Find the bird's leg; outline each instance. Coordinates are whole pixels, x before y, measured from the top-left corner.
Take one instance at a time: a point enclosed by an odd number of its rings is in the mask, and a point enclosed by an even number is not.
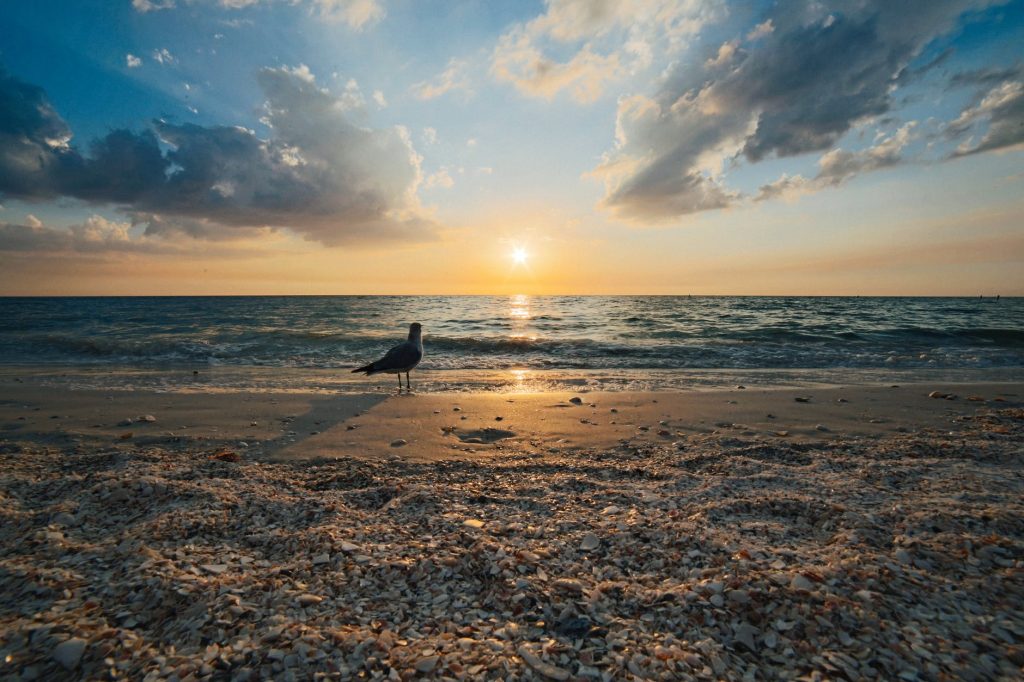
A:
[[[402,389],[401,372],[398,372],[397,375],[398,376],[399,394],[400,394]]]
[[[407,391],[411,391],[411,385],[409,376],[409,372],[407,370],[406,375],[406,383]]]

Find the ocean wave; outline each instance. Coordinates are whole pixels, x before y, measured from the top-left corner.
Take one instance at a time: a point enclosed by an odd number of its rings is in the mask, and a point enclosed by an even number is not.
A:
[[[244,298],[222,299],[0,299],[0,363],[42,363],[160,365],[244,365],[298,367],[350,367],[377,357],[405,335],[402,320],[422,320],[425,329],[426,367],[442,369],[574,368],[578,369],[825,368],[891,368],[1024,367],[1024,329],[1007,323],[1024,317],[1024,300],[1005,300],[997,305],[972,305],[940,299],[798,299],[583,297],[540,297],[512,313],[507,299],[482,297]]]

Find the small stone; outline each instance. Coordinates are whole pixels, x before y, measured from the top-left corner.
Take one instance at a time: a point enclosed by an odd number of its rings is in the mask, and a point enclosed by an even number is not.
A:
[[[399,438],[392,441],[390,444],[391,447],[401,447],[407,445],[408,441],[404,439]]]
[[[601,515],[611,515],[619,513],[622,510],[617,506],[611,505],[601,510]]]
[[[480,529],[484,527],[484,521],[477,519],[467,519],[463,521],[463,526],[476,529]]]
[[[568,401],[576,405],[581,405],[583,402],[581,398],[577,396],[575,396]]]
[[[582,583],[578,580],[569,578],[562,578],[553,582],[552,585],[555,589],[579,595],[583,593],[584,587]]]
[[[120,439],[125,440],[130,439],[134,436],[132,432],[127,432],[120,435]]]
[[[352,553],[358,550],[359,548],[358,546],[352,543],[345,541],[343,541],[340,546],[342,551],[346,553]]]
[[[928,398],[939,399],[945,399],[948,394],[938,391],[933,391],[928,394]]]
[[[118,426],[129,426],[133,424],[134,420],[130,418],[126,418],[118,423]]]
[[[309,593],[297,596],[297,602],[302,606],[309,606],[318,604],[323,601],[323,597]]]
[[[204,564],[200,566],[204,571],[214,575],[219,575],[225,572],[229,567],[225,564]]]
[[[810,591],[814,589],[813,583],[807,578],[801,574],[797,574],[792,579],[790,583],[791,588],[801,590]]]
[[[86,642],[82,639],[75,637],[67,640],[56,646],[52,655],[54,659],[67,670],[73,670],[78,666],[86,648]]]
[[[735,590],[730,590],[726,593],[729,601],[738,604],[745,604],[749,602],[749,596],[747,592],[742,590],[734,589]]]
[[[325,553],[314,556],[312,561],[313,565],[322,565],[330,563],[330,557],[328,553]]]
[[[822,424],[818,424],[815,426],[815,430],[823,432],[827,432],[831,430],[826,426]]]
[[[809,403],[811,399],[808,397],[796,397],[793,399],[797,402],[804,403]]]
[[[598,548],[600,545],[600,540],[594,533],[587,533],[583,538],[580,545],[580,549],[584,551],[591,551]]]
[[[722,595],[718,593],[714,593],[708,600],[713,606],[718,607],[722,607],[724,604],[724,599]]]
[[[526,645],[522,645],[517,650],[518,655],[532,668],[545,677],[556,680],[565,680],[569,679],[571,675],[569,671],[547,663],[543,661],[530,650]]]
[[[503,421],[504,417],[500,416],[496,416],[495,419],[495,421]]]
[[[137,421],[142,422],[152,423],[157,421],[156,417],[152,415],[147,414],[137,417]]]
[[[434,655],[421,658],[416,662],[415,667],[418,672],[425,673],[432,672],[436,667],[440,656]]]
[[[759,630],[751,624],[744,622],[735,627],[734,632],[734,637],[735,641],[745,646],[749,651],[756,651],[755,637],[759,634]]]

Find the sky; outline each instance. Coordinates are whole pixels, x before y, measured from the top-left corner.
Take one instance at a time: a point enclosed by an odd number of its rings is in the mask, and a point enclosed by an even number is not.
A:
[[[1024,295],[1024,0],[803,0],[731,2],[724,0],[39,0],[0,7],[0,295],[431,294]]]

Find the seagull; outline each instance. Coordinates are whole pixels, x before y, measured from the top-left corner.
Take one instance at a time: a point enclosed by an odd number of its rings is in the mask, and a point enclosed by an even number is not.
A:
[[[424,350],[421,335],[422,327],[420,323],[411,323],[409,331],[408,340],[390,349],[383,358],[359,368],[352,370],[353,373],[363,372],[368,376],[378,373],[391,373],[398,374],[399,391],[402,387],[401,376],[402,371],[406,374],[406,388],[411,390],[409,379],[409,371],[417,366],[423,358]]]

